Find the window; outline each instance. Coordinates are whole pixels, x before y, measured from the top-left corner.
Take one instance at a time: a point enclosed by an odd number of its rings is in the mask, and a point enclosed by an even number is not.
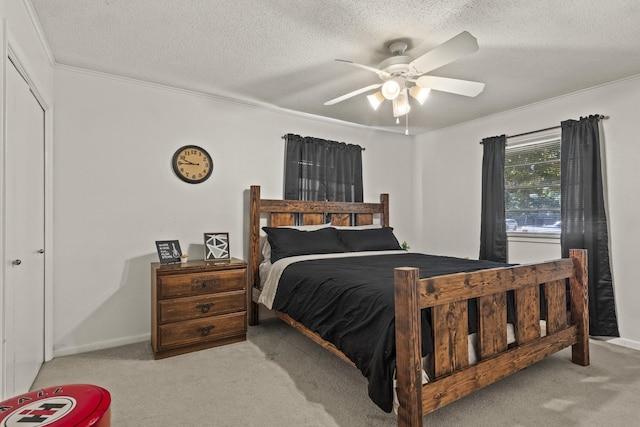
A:
[[[297,135],[286,134],[284,198],[290,200],[322,200],[346,202],[363,202],[362,158],[362,146],[310,137],[301,137]]]
[[[560,178],[560,136],[557,134],[552,136],[538,137],[534,140],[522,141],[515,141],[506,147],[505,156],[505,188],[506,222],[507,232],[560,234],[560,205],[561,201]]]

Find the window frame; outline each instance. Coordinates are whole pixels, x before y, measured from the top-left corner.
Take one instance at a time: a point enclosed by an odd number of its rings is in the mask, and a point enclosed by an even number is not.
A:
[[[539,144],[557,141],[560,150],[561,128],[555,128],[540,132],[514,137],[507,141],[505,154],[507,157],[509,148],[521,147],[529,145]],[[507,230],[507,236],[509,240],[520,240],[529,238],[536,239],[547,239],[560,240],[560,228],[551,232],[544,232],[540,231],[540,227],[535,227],[536,231],[522,231],[520,223],[517,230]],[[507,191],[506,176],[505,178],[505,219],[512,219],[508,212],[508,204],[506,199]],[[558,162],[562,161],[559,157]],[[560,213],[559,207],[557,212]]]

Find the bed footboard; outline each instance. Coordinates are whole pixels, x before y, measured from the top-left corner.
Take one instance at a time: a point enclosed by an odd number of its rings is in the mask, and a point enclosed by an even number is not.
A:
[[[570,250],[570,258],[540,263],[420,279],[418,268],[395,268],[396,351],[398,410],[398,426],[422,426],[422,416],[537,362],[561,349],[572,346],[572,362],[584,366],[589,365],[587,267],[586,249]],[[421,355],[420,312],[421,308],[431,308],[434,345],[433,366],[434,378],[427,384],[421,384],[422,359]],[[478,316],[478,362],[471,366],[468,362],[468,300],[477,298]],[[507,291],[515,291],[515,343],[507,345]],[[540,313],[541,285],[544,290],[546,313]],[[567,313],[566,281],[569,281],[570,313]],[[541,332],[540,320],[546,320],[546,335]]]

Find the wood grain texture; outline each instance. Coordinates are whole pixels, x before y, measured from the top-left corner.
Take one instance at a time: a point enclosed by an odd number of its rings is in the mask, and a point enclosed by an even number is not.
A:
[[[239,341],[246,339],[247,325],[247,286],[248,278],[247,265],[244,261],[232,258],[223,262],[190,261],[185,264],[163,265],[159,263],[151,263],[151,340],[154,357],[157,359]]]
[[[316,214],[309,213],[305,214],[302,214],[302,225],[320,225],[325,223],[325,215],[323,214]]]
[[[369,225],[373,224],[373,214],[365,214],[361,213],[359,214],[355,214],[356,220],[355,226]]]
[[[314,213],[383,213],[384,206],[380,203],[335,202],[325,201],[307,201],[285,200],[261,199],[260,204],[261,212],[281,212]]]
[[[566,280],[559,280],[545,284],[545,300],[547,309],[546,318],[546,323],[547,333],[554,333],[567,326],[566,284]]]
[[[246,311],[238,312],[204,318],[164,324],[158,326],[159,345],[159,349],[163,350],[170,347],[183,346],[205,342],[213,341],[223,338],[246,334]]]
[[[330,216],[331,220],[330,221],[332,225],[339,226],[350,226],[351,224],[351,215],[347,213],[331,213]]]
[[[515,291],[515,300],[516,322],[515,326],[516,340],[517,344],[523,344],[534,340],[540,337],[540,293],[538,284],[532,284]]]
[[[216,270],[202,272],[198,272],[188,269],[188,264],[179,274],[168,274],[165,269],[159,271],[164,274],[158,274],[157,282],[158,288],[158,298],[170,298],[191,296],[246,289],[246,271],[245,267],[235,268],[220,271]]]
[[[572,348],[572,362],[586,367],[590,363],[589,354],[589,331],[588,288],[588,264],[587,251],[582,249],[572,249],[570,252],[570,258],[574,266],[574,270],[575,274],[570,278],[571,308],[571,323],[578,328],[578,338],[577,342]]]
[[[291,226],[295,226],[295,217],[293,213],[281,212],[275,212],[270,215],[270,227]]]
[[[466,300],[458,302],[435,306],[432,310],[432,324],[433,328],[434,352],[435,372],[436,378],[454,371],[468,365],[468,304]]]
[[[481,297],[478,300],[478,348],[479,358],[483,360],[507,349],[507,301],[505,291],[497,294]]]
[[[389,207],[389,195],[385,193],[384,193],[380,195],[380,202],[382,218],[381,219],[381,225],[384,227],[389,227],[390,221],[390,219],[389,214],[390,216]]]
[[[586,258],[573,257],[542,263],[456,274],[427,279],[417,279],[417,285],[420,296],[419,307],[432,307],[435,351],[435,381],[423,386],[423,414],[427,413],[528,366],[565,347],[573,346],[574,363],[588,362],[588,335],[581,331],[589,318],[583,314],[586,309],[586,283],[582,275],[586,270]],[[572,294],[572,307],[578,307],[578,319],[570,326],[551,332],[545,337],[540,337],[539,326],[540,314],[539,285],[551,282],[550,289],[569,277],[574,284]],[[479,334],[481,360],[473,366],[465,366],[459,363],[463,353],[458,351],[463,341],[457,339],[462,322],[466,330],[466,318],[461,318],[464,311],[457,305],[471,298],[479,298]],[[510,290],[516,290],[516,317],[520,323],[521,338],[514,347],[506,347],[501,338],[507,335],[492,317],[502,312],[503,301],[501,295]],[[403,314],[396,312],[396,321]],[[451,342],[460,342],[454,346]]]
[[[244,291],[236,291],[219,294],[212,294],[201,296],[197,296],[164,300],[158,302],[158,320],[160,323],[205,317],[212,315],[221,314],[246,310],[246,295]]]
[[[442,304],[517,289],[528,284],[534,283],[538,284],[570,277],[573,271],[573,262],[569,259],[562,259],[542,263],[483,270],[470,273],[459,273],[425,279],[420,279],[421,308]]]
[[[421,372],[422,368],[421,357],[421,322],[420,311],[418,306],[419,300],[417,285],[420,271],[416,268],[395,268],[394,273],[394,290],[396,321],[396,364],[397,392],[399,404],[398,415],[398,426],[422,426],[422,392]]]
[[[545,337],[530,343],[510,349],[495,356],[423,385],[423,404],[422,408],[425,415],[441,407],[537,362],[543,358],[575,343],[577,338],[577,328],[573,326],[550,336]],[[526,385],[521,392],[526,393]]]
[[[260,236],[260,186],[251,186],[249,193],[249,261],[248,265],[249,271],[249,292],[247,292],[248,298],[248,324],[251,326],[259,324],[259,308],[256,302],[252,298],[252,294],[251,289],[260,288],[259,265],[261,259]]]

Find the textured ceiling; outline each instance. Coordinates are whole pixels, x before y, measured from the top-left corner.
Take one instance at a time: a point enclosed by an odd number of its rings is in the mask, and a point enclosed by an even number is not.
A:
[[[31,0],[56,63],[118,75],[280,108],[404,132],[404,120],[396,126],[389,101],[373,112],[363,94],[329,107],[322,104],[327,100],[380,81],[376,74],[335,61],[336,57],[375,67],[390,55],[385,47],[391,39],[409,39],[408,56],[418,57],[466,29],[477,38],[481,50],[433,71],[428,74],[485,82],[485,91],[474,98],[433,91],[424,106],[413,104],[409,119],[410,133],[415,134],[456,124],[630,76],[640,74],[640,2],[636,0],[481,0],[398,0],[392,1],[288,0]]]

